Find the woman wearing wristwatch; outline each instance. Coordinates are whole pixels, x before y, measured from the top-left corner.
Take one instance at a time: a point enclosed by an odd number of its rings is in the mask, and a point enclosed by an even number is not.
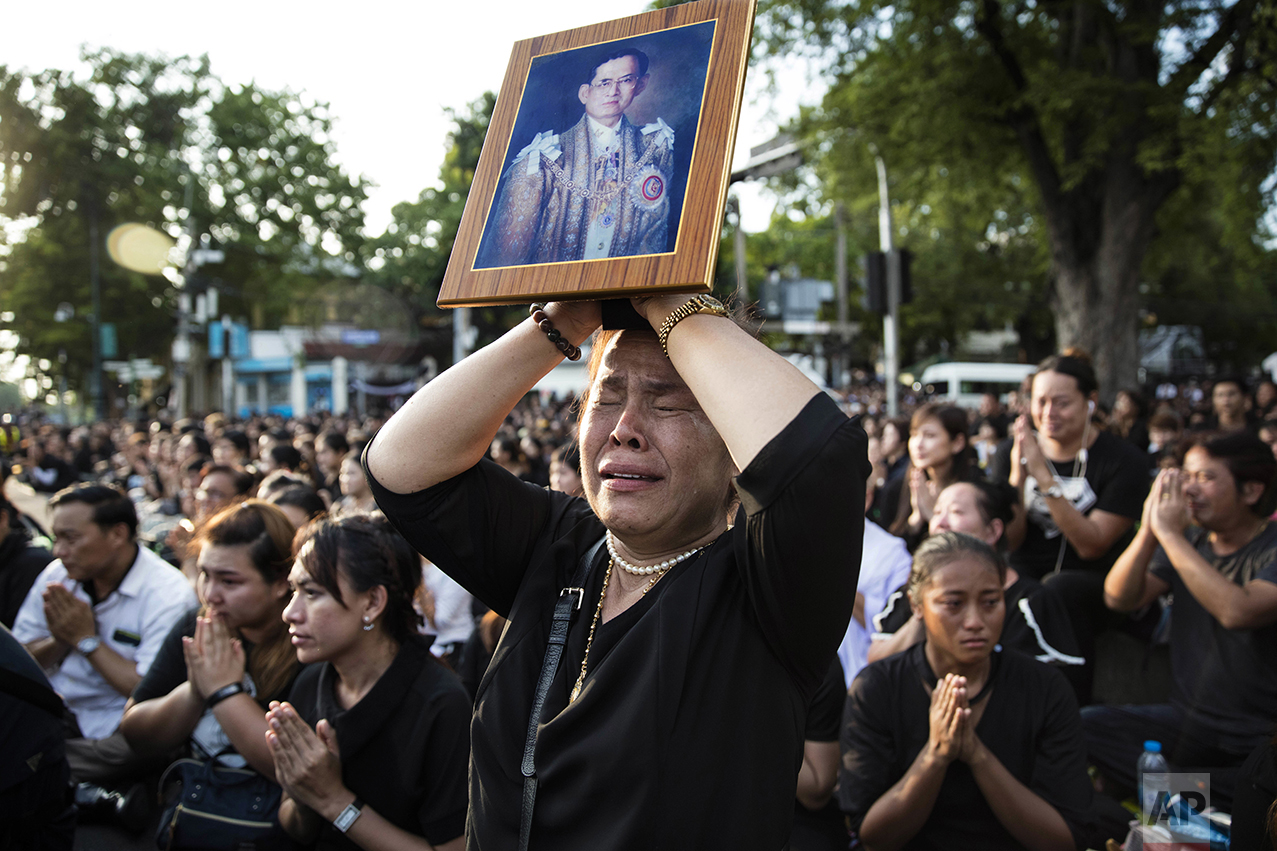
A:
[[[322,849],[462,849],[466,815],[466,778],[469,753],[470,701],[458,678],[430,654],[430,639],[417,633],[421,620],[412,603],[421,579],[420,559],[383,518],[356,514],[337,520],[318,520],[300,532],[290,582],[294,594],[283,615],[299,660],[310,665],[297,680],[288,702],[271,704],[266,739],[284,795],[279,821],[294,838]]]
[[[291,564],[292,525],[279,509],[261,500],[249,500],[224,509],[207,522],[193,544],[197,549],[202,609],[192,611],[173,628],[149,670],[133,692],[121,723],[121,731],[135,748],[165,753],[188,741],[193,757],[236,768],[249,767],[273,779],[273,763],[265,744],[264,706],[288,693],[300,667],[280,617],[288,598],[287,574]]]

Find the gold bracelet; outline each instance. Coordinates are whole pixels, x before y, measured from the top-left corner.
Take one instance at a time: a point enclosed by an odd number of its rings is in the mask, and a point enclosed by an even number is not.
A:
[[[667,316],[660,328],[658,334],[659,341],[663,352],[668,359],[669,355],[667,345],[668,337],[673,328],[684,319],[694,314],[702,313],[725,317],[729,315],[727,310],[721,302],[711,296],[704,294],[699,294],[694,296]]]

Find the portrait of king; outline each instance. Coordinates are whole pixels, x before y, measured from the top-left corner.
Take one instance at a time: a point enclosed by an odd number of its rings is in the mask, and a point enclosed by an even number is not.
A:
[[[540,131],[518,151],[505,172],[478,254],[475,268],[551,263],[660,253],[668,250],[671,177],[673,170],[674,130],[661,118],[638,127],[625,115],[650,82],[648,55],[633,47],[621,47],[595,55],[583,72],[577,96],[585,111],[578,122],[565,132]]]

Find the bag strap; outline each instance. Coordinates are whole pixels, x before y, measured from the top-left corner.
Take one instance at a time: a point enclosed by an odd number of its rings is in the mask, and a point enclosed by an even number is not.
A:
[[[530,714],[521,767],[523,778],[523,801],[518,851],[527,851],[537,788],[535,765],[535,749],[539,727],[539,721],[548,692],[559,666],[573,615],[581,607],[585,592],[585,585],[596,556],[605,541],[602,537],[581,559],[569,585],[561,590],[555,606],[545,654]]]
[[[31,704],[60,719],[65,716],[66,708],[61,697],[49,687],[9,669],[0,669],[0,691]]]

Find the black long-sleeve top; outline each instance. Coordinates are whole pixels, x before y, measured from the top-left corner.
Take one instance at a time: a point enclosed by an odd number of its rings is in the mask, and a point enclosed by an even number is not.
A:
[[[596,629],[584,690],[572,705],[567,698],[581,668],[592,611],[600,599],[607,550],[600,550],[544,708],[535,759],[539,784],[531,841],[533,849],[755,849],[777,851],[788,839],[809,701],[822,681],[850,619],[860,559],[864,485],[868,470],[865,433],[823,395],[815,397],[735,480],[743,510],[733,528],[695,557],[673,568],[645,597]],[[468,848],[501,851],[517,846],[523,785],[520,767],[530,707],[543,659],[554,603],[582,557],[606,531],[584,500],[530,486],[485,460],[463,474],[417,494],[395,495],[373,481],[373,491],[387,516],[423,554],[510,622],[479,687],[473,724]]]
[[[989,701],[975,729],[982,742],[1015,778],[1054,807],[1066,821],[1080,849],[1093,793],[1087,773],[1079,710],[1069,684],[1057,670],[1010,649],[992,654],[992,668],[983,690],[971,698],[972,705]],[[872,805],[904,775],[928,741],[931,693],[938,679],[926,660],[924,642],[864,668],[852,684],[844,710],[838,797],[852,829],[857,833]],[[966,763],[955,761],[948,766],[934,806],[918,833],[903,846],[906,851],[1021,851],[1022,847],[1000,823]]]

